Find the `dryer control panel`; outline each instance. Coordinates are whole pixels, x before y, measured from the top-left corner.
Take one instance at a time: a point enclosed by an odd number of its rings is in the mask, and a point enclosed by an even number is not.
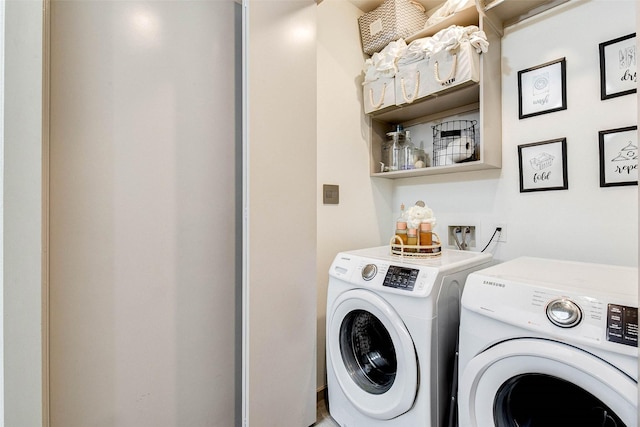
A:
[[[517,326],[551,338],[575,345],[585,345],[595,348],[630,355],[637,355],[638,338],[637,273],[637,269],[632,268],[530,258],[519,258],[470,274],[467,280],[461,302],[464,310],[470,310],[501,321],[508,325]]]
[[[626,306],[615,304],[608,304],[607,313],[607,341],[638,347],[638,308],[634,307]]]

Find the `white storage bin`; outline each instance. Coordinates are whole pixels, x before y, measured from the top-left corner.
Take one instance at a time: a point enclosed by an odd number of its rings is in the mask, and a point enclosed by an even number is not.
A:
[[[364,113],[370,113],[396,104],[395,81],[395,77],[381,77],[374,81],[365,83],[363,87],[363,97]]]
[[[427,57],[421,60],[407,64],[399,65],[395,80],[396,88],[396,105],[409,104],[416,100],[429,95],[429,79],[433,79],[433,72],[431,66],[431,58]]]
[[[431,71],[428,82],[428,89],[429,94],[435,93],[469,82],[479,82],[479,54],[473,46],[467,41],[462,41],[456,49],[450,50],[442,50],[432,55],[431,60]]]

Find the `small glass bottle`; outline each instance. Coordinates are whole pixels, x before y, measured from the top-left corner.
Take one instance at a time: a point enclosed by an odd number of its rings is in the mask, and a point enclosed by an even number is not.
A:
[[[432,223],[424,221],[426,222],[421,222],[420,227],[419,238],[420,246],[430,246],[433,244],[432,231]],[[422,247],[419,252],[428,253],[432,253],[431,248]]]
[[[403,245],[407,245],[408,243],[408,237],[406,225],[406,222],[402,223],[398,223],[396,227],[395,235],[401,239]],[[397,241],[394,243],[399,244]]]
[[[411,141],[410,131],[406,130],[405,133],[405,141],[403,145],[403,163],[402,170],[410,170],[415,168],[414,161],[414,154],[415,148]]]
[[[417,229],[415,228],[409,228],[407,232],[408,239],[407,244],[407,245],[411,246],[415,246],[418,244],[418,240]],[[415,252],[417,248],[407,248],[406,251],[409,252]]]
[[[395,231],[395,235],[399,237],[402,241],[403,245],[407,245],[407,224],[406,220],[404,216],[404,211],[405,207],[404,204],[401,204],[401,209],[400,216],[396,220]]]

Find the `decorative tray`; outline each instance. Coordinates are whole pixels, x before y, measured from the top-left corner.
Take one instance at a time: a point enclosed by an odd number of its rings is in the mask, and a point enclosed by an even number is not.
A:
[[[395,235],[391,238],[390,247],[391,254],[397,256],[413,258],[431,258],[441,256],[442,252],[441,241],[439,237],[436,233],[432,232],[432,245],[406,245],[399,236]]]

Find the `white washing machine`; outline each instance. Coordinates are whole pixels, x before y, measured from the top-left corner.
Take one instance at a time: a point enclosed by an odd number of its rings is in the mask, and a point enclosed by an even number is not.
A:
[[[440,257],[418,260],[389,255],[389,245],[337,254],[330,268],[327,303],[327,328],[326,335],[328,400],[330,416],[342,427],[437,427],[447,425],[448,417],[456,413],[449,410],[452,393],[452,383],[455,378],[454,363],[459,321],[460,299],[466,277],[472,271],[489,266],[492,258],[489,254],[462,251],[444,250]]]
[[[462,299],[460,333],[458,406],[460,427],[514,426],[595,426],[604,427],[637,426],[638,372],[638,269],[614,266],[523,257],[473,273],[468,277]]]

